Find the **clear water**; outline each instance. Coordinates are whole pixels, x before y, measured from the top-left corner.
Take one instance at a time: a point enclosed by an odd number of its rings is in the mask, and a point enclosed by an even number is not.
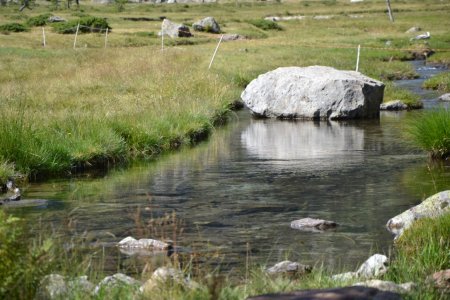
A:
[[[232,115],[228,125],[215,131],[210,139],[192,149],[185,149],[177,153],[165,156],[155,162],[139,163],[130,168],[112,170],[105,175],[86,174],[77,178],[29,184],[24,190],[25,197],[50,199],[47,206],[21,209],[15,212],[32,222],[51,226],[66,234],[68,242],[73,235],[83,235],[91,247],[89,251],[102,253],[107,270],[132,272],[129,266],[133,264],[142,265],[148,260],[157,260],[152,256],[131,256],[119,252],[114,243],[129,235],[139,238],[173,239],[183,254],[201,253],[202,260],[209,265],[219,265],[225,271],[243,268],[248,257],[254,263],[270,264],[286,259],[314,265],[323,262],[326,267],[342,270],[354,270],[357,265],[375,252],[387,254],[392,244],[392,237],[384,227],[388,219],[418,203],[424,198],[450,185],[450,170],[445,167],[428,167],[426,154],[411,148],[403,142],[402,127],[406,119],[420,112],[381,113],[380,120],[345,122],[324,122],[261,120],[252,119],[248,111],[244,110]],[[299,231],[290,228],[290,221],[305,217],[323,218],[341,224],[336,230],[320,233]],[[149,221],[174,212],[180,224],[147,226]]]

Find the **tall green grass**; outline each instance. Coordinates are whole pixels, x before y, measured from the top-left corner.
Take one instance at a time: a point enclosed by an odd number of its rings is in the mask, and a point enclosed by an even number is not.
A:
[[[430,156],[437,159],[447,159],[450,155],[450,110],[443,108],[425,112],[423,114],[416,118],[408,124],[407,131],[408,138],[417,146],[429,152]]]
[[[423,83],[423,87],[425,88],[438,90],[442,92],[446,93],[450,92],[450,72],[444,72],[446,73],[439,74],[428,79]]]

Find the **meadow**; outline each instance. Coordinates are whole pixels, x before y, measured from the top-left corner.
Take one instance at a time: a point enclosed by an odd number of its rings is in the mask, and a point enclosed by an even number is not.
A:
[[[260,74],[280,66],[328,65],[341,69],[355,69],[357,45],[362,46],[359,70],[366,75],[382,80],[386,83],[385,101],[401,98],[414,106],[418,99],[406,91],[395,88],[391,80],[417,76],[411,66],[405,61],[413,58],[415,52],[431,48],[438,52],[429,58],[430,62],[449,64],[448,18],[449,4],[441,1],[403,1],[394,4],[395,23],[391,23],[385,12],[385,1],[354,3],[343,1],[230,2],[198,5],[193,4],[157,5],[144,4],[96,5],[81,1],[79,7],[72,5],[71,10],[46,1],[35,1],[31,10],[18,11],[19,6],[10,4],[1,8],[0,25],[18,23],[28,27],[26,32],[4,32],[0,36],[1,75],[0,128],[0,181],[11,175],[40,176],[66,175],[83,169],[126,162],[137,157],[152,158],[159,153],[195,143],[199,138],[207,136],[216,123],[231,109],[246,84]],[[164,52],[158,34],[163,16],[171,20],[189,25],[206,16],[215,17],[224,33],[239,34],[248,38],[222,43],[211,69],[207,67],[220,35],[196,32],[192,38],[164,39]],[[59,16],[76,24],[77,20],[90,16],[106,19],[111,28],[105,48],[105,32],[79,34],[74,48],[75,34],[59,34],[49,23],[36,27],[38,17],[45,14]],[[271,30],[258,25],[265,16],[292,16],[303,15],[305,19],[277,22],[281,30]],[[409,41],[414,34],[404,33],[412,26],[419,26],[433,35],[429,41]],[[152,21],[131,21],[130,18],[146,18]],[[42,42],[45,30],[45,48]]]
[[[386,13],[386,1],[380,0],[352,3],[342,0],[288,1],[223,1],[211,4],[124,4],[96,5],[84,0],[68,9],[61,3],[59,7],[49,1],[34,1],[31,8],[19,12],[19,4],[0,5],[0,184],[10,176],[27,179],[50,176],[69,176],[80,171],[120,164],[126,165],[136,159],[155,159],[162,153],[192,146],[212,133],[215,127],[224,122],[247,84],[261,73],[283,66],[327,65],[340,69],[355,70],[357,47],[361,45],[360,72],[386,83],[385,100],[403,99],[414,107],[420,99],[408,92],[394,87],[393,80],[418,76],[407,61],[432,48],[436,53],[426,58],[428,62],[450,66],[449,1],[432,0],[392,1],[395,22],[391,23]],[[102,278],[101,266],[93,266],[90,257],[66,249],[57,232],[46,236],[37,235],[34,226],[0,211],[0,295],[7,293],[11,298],[26,299],[33,298],[41,279],[46,273],[57,272],[70,276],[86,274],[95,279]],[[329,276],[332,271],[318,265],[307,277],[268,277],[263,266],[245,265],[245,277],[229,279],[208,269],[191,275],[188,263],[183,271],[200,283],[198,289],[189,290],[179,285],[162,285],[154,299],[242,299],[250,295],[307,288],[336,286]],[[425,278],[431,271],[449,267],[448,244],[449,215],[435,221],[423,221],[411,230],[394,251],[392,268],[384,278],[398,282],[412,280],[418,283],[418,289],[408,299],[444,299],[444,295],[430,287]],[[164,51],[159,33],[163,16],[171,20],[189,25],[203,17],[214,16],[225,34],[241,34],[245,39],[222,42],[211,68],[209,64],[221,34],[194,32],[193,38],[164,39]],[[91,16],[105,18],[111,28],[105,44],[105,31],[79,34],[75,43],[75,34],[58,34],[51,24],[33,25],[32,19],[45,14],[59,16],[77,24],[79,19]],[[304,19],[277,22],[279,29],[268,21],[261,21],[268,16],[300,16]],[[102,295],[91,297],[130,299],[134,297],[131,291],[118,289],[115,296]],[[448,75],[444,75],[430,87],[444,90],[448,83]],[[431,39],[424,41],[410,40],[415,34],[431,31]],[[23,32],[8,30],[19,26],[2,26],[16,22],[25,28]],[[405,33],[412,26],[423,28],[418,33]],[[436,120],[447,117],[448,113],[434,116]],[[69,298],[80,299],[85,297],[75,293]],[[143,281],[151,274],[142,274]]]

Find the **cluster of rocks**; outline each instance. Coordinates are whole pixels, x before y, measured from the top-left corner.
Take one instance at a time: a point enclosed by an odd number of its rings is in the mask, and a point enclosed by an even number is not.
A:
[[[82,297],[94,297],[99,294],[106,298],[121,289],[124,289],[135,296],[142,294],[149,294],[168,283],[172,285],[180,285],[185,288],[192,289],[197,288],[198,284],[191,280],[185,277],[183,273],[177,269],[165,267],[160,267],[154,271],[149,279],[144,282],[139,281],[131,277],[121,273],[117,273],[111,276],[107,276],[96,285],[89,281],[86,276],[81,276],[73,279],[69,279],[59,274],[51,274],[44,277],[41,281],[37,292],[36,299],[63,299],[67,298],[71,295],[76,295]]]
[[[169,19],[165,18],[163,21],[161,29],[158,35],[167,35],[172,38],[185,37],[191,37],[192,35],[188,26],[170,21]],[[207,17],[198,21],[193,24],[193,29],[196,31],[203,31],[213,33],[220,33],[221,31],[219,25],[213,17]]]

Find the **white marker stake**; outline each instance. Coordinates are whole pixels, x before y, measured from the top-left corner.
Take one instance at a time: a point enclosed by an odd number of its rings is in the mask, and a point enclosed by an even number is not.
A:
[[[358,72],[359,68],[360,52],[360,45],[358,45],[357,57],[356,66],[356,72]]]
[[[107,46],[108,32],[109,28],[106,28],[105,39],[104,49],[105,48],[107,48]]]
[[[46,40],[45,31],[44,27],[42,27],[43,41],[43,47],[46,47]]]
[[[224,35],[222,33],[222,35],[217,45],[211,60],[208,68],[209,70],[211,67],[213,62],[219,47]]]
[[[79,31],[80,23],[78,23],[76,30],[76,32],[74,40],[73,49],[77,48],[76,47],[76,44],[78,32]]]

